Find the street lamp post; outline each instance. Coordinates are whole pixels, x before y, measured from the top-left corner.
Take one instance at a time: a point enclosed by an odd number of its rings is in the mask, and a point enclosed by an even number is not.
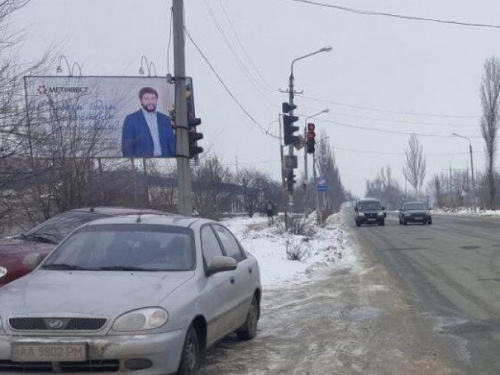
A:
[[[471,165],[471,176],[472,180],[473,200],[473,208],[475,212],[476,210],[476,192],[475,183],[474,170],[473,157],[472,144],[470,138],[460,135],[456,133],[452,133],[452,135],[461,138],[468,140],[469,144],[470,157]]]
[[[293,60],[291,64],[291,69],[289,79],[289,103],[293,108],[294,101],[294,76],[293,72],[294,64],[298,61],[309,57],[319,53],[326,52],[330,52],[333,48],[329,46],[320,49],[316,51],[299,57]],[[289,195],[289,200],[290,212],[294,211],[293,210],[293,190]],[[288,153],[289,159],[292,160],[293,158],[293,147],[294,147],[291,143],[289,146]],[[290,116],[293,116],[293,109],[290,112]],[[293,167],[292,172],[293,174]]]
[[[79,71],[79,75],[82,76],[82,69],[81,65],[77,62],[74,62],[72,66],[70,66],[70,64],[68,60],[65,55],[60,55],[59,58],[59,63],[56,69],[56,73],[61,73],[63,72],[62,63],[63,59],[65,63],[67,68],[68,73],[69,77],[74,76],[74,71],[77,67]]]
[[[304,137],[307,141],[307,121],[312,118],[314,118],[319,115],[324,113],[328,113],[330,109],[325,109],[313,115],[306,118],[304,122]],[[308,177],[308,172],[307,153],[307,147],[304,147],[304,166],[305,182],[307,185]]]

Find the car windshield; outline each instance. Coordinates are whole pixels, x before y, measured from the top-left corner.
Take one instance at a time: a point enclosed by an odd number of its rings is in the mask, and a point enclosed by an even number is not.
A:
[[[412,203],[410,204],[406,204],[405,206],[405,210],[426,210],[426,205],[423,203]]]
[[[380,202],[376,201],[372,201],[374,202],[360,202],[358,208],[359,206],[359,210],[363,211],[370,210],[381,210],[381,206]]]
[[[22,238],[55,243],[58,243],[74,230],[83,224],[100,218],[106,217],[106,215],[90,212],[70,211],[56,216],[44,222],[22,235]]]
[[[97,225],[84,227],[71,235],[51,254],[43,265],[42,269],[63,270],[130,271],[182,271],[193,270],[195,263],[195,255],[192,231],[190,229],[161,225],[123,224],[119,225]]]

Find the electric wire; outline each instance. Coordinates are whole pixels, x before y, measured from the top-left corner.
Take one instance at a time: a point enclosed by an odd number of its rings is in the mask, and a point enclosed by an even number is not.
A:
[[[422,137],[446,138],[451,138],[456,136],[450,135],[446,135],[432,134],[413,132],[406,132],[394,130],[381,129],[377,128],[372,128],[364,127],[357,125],[341,123],[336,121],[322,119],[321,122],[326,122],[335,125],[343,127],[355,129],[359,130],[377,132],[391,134],[405,135],[405,136],[414,134],[414,135]],[[479,136],[472,136],[468,135],[465,137],[476,139],[483,139]]]
[[[226,45],[229,49],[236,62],[246,77],[249,81],[254,87],[261,97],[272,106],[276,106],[266,95],[261,92],[259,86],[260,84],[246,67],[236,51],[231,44],[226,34],[214,13],[207,0],[204,0],[207,9],[210,16],[212,20],[223,40]]]
[[[413,116],[438,117],[449,118],[458,118],[456,119],[465,118],[472,118],[477,119],[481,116],[473,115],[460,115],[438,114],[434,114],[419,112],[397,111],[364,106],[343,103],[329,100],[321,99],[316,98],[304,95],[301,95],[298,97],[314,101],[338,105],[353,108],[386,113],[406,115]]]
[[[171,45],[173,30],[173,8],[171,7],[170,9],[169,36],[167,47],[167,75],[171,73],[170,68],[170,55]]]
[[[226,19],[241,49],[244,53],[250,64],[253,68],[257,74],[264,85],[267,86],[266,91],[273,92],[280,92],[277,90],[270,84],[267,81],[263,76],[244,46],[237,32],[224,4],[222,0],[218,0],[222,9]]]
[[[290,1],[316,6],[330,8],[360,15],[374,16],[378,16],[394,18],[415,21],[419,21],[443,24],[457,25],[458,26],[479,28],[500,29],[500,25],[481,23],[476,23],[442,19],[413,16],[393,13],[374,11],[370,11],[346,7],[333,4],[327,4],[309,0],[287,0]]]
[[[183,28],[188,38],[206,63],[210,69],[214,74],[225,90],[228,94],[238,106],[245,114],[260,130],[266,136],[266,132],[259,122],[249,113],[232,92],[215,69],[206,56],[192,37],[186,27]]]

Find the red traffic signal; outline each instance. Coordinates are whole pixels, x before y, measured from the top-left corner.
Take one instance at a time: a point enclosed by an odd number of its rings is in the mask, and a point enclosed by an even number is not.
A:
[[[307,126],[308,131],[307,132],[307,140],[306,151],[311,154],[315,152],[315,137],[316,135],[314,131],[315,127],[314,123],[308,123]]]

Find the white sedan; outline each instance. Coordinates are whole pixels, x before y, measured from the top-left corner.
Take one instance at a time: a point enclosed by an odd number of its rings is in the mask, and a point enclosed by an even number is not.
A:
[[[108,372],[147,375],[163,375],[177,372],[181,375],[197,373],[205,349],[230,333],[236,332],[240,339],[249,340],[256,335],[260,310],[261,288],[259,268],[256,259],[245,251],[230,231],[218,222],[202,219],[149,214],[101,219],[82,226],[65,239],[41,264],[35,253],[25,260],[37,269],[33,272],[0,289],[0,373],[70,373],[91,374]]]

